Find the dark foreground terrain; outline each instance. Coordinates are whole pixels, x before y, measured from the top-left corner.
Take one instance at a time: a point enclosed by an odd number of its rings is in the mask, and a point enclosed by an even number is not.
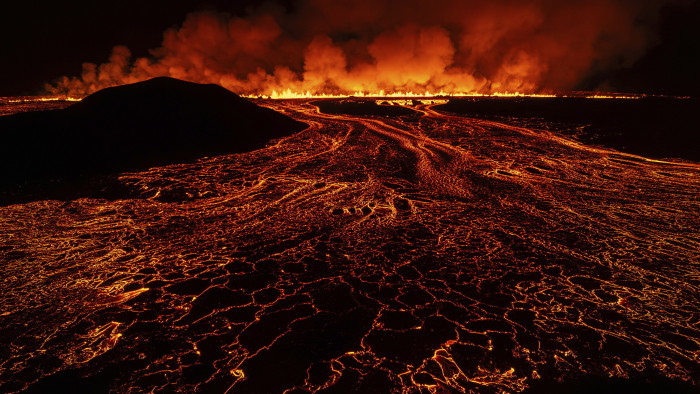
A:
[[[67,108],[36,112],[28,112],[0,117],[1,142],[0,149],[0,203],[19,202],[29,197],[36,199],[76,197],[73,191],[88,188],[103,176],[127,171],[144,170],[154,166],[190,162],[202,157],[250,151],[263,147],[269,140],[290,135],[308,126],[266,108],[262,108],[217,85],[203,85],[162,77],[134,84],[104,89]]]
[[[585,144],[572,138],[566,122],[529,118],[482,118],[439,111],[433,105],[414,105],[412,114],[388,116],[368,115],[324,114],[308,101],[257,101],[310,126],[301,132],[268,143],[263,149],[126,173],[113,180],[127,193],[119,199],[93,198],[36,201],[0,207],[0,392],[133,392],[332,393],[359,392],[452,393],[551,392],[555,393],[696,392],[700,371],[700,165],[694,162],[659,160]]]
[[[497,120],[514,121],[522,125],[559,131],[586,143],[598,144],[631,153],[658,158],[681,158],[700,162],[700,134],[697,130],[697,117],[700,112],[700,100],[691,98],[647,97],[632,99],[618,99],[577,97],[559,98],[543,98],[521,97],[519,98],[475,98],[453,99],[446,104],[434,107],[438,110],[486,119]]]

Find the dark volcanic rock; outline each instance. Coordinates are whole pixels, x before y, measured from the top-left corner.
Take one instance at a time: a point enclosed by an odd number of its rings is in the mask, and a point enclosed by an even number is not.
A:
[[[585,143],[606,146],[626,152],[657,158],[681,158],[694,161],[700,161],[700,133],[696,133],[696,119],[700,106],[700,101],[696,99],[682,99],[663,97],[648,97],[637,99],[593,99],[582,97],[566,97],[548,98],[522,97],[518,98],[468,98],[452,99],[448,103],[434,107],[439,110],[469,116],[503,120],[512,123],[514,119],[542,119],[546,121],[558,122],[564,126],[556,131],[568,134],[574,131],[578,139]]]
[[[383,116],[399,116],[416,114],[416,112],[408,108],[400,106],[380,105],[373,101],[336,100],[321,100],[310,103],[319,108],[322,113],[331,114],[341,114],[366,116],[370,115]]]
[[[153,166],[192,161],[201,157],[250,151],[263,147],[269,140],[286,136],[304,129],[306,125],[269,109],[262,108],[217,85],[203,85],[162,77],[134,84],[104,89],[63,110],[27,113],[0,117],[0,127],[3,139],[0,149],[0,192],[26,182],[33,183],[56,179],[73,179],[101,174],[143,169]]]

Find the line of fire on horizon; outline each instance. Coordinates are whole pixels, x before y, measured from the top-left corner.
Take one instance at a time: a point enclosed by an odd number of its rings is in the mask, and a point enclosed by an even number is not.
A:
[[[388,93],[384,91],[374,92],[365,92],[359,91],[348,95],[336,94],[320,94],[308,92],[298,92],[287,89],[280,92],[273,90],[270,95],[258,94],[240,95],[250,99],[332,99],[355,98],[373,98],[377,99],[388,98],[396,99],[405,98],[497,98],[572,98],[609,99],[638,99],[648,97],[662,97],[653,95],[621,93],[575,92],[564,94],[528,94],[517,92],[498,92],[489,94],[464,92],[458,93],[453,93],[441,91],[437,92],[392,92]],[[70,101],[74,102],[81,101],[85,96],[25,96],[7,99],[8,103],[47,102],[54,101]],[[689,97],[673,97],[679,99],[684,99]]]

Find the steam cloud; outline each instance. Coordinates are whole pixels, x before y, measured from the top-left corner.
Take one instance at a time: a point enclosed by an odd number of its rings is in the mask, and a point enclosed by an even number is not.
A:
[[[639,1],[635,0],[493,0],[489,1],[469,0],[360,0],[348,2],[321,0],[301,0],[291,13],[274,4],[265,4],[249,11],[245,18],[213,13],[190,13],[180,28],[166,31],[160,48],[151,50],[151,57],[131,59],[129,48],[116,46],[108,62],[100,65],[85,63],[81,77],[65,77],[45,87],[48,93],[60,95],[85,95],[106,87],[139,81],[158,76],[168,76],[201,83],[216,83],[240,94],[270,95],[274,91],[344,94],[356,92],[479,92],[483,93],[504,92],[534,93],[570,90],[591,74],[631,65],[654,41],[654,28],[661,7],[670,0]]]

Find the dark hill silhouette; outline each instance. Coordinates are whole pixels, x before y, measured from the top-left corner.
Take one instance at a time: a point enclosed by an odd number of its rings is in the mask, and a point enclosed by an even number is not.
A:
[[[0,117],[0,129],[3,141],[0,147],[0,193],[11,191],[19,185],[35,185],[57,179],[68,181],[98,175],[143,169],[154,166],[192,161],[200,157],[251,151],[262,147],[272,139],[283,137],[304,129],[306,125],[269,109],[260,107],[217,85],[204,85],[162,77],[138,83],[104,89],[65,109],[12,115]]]

